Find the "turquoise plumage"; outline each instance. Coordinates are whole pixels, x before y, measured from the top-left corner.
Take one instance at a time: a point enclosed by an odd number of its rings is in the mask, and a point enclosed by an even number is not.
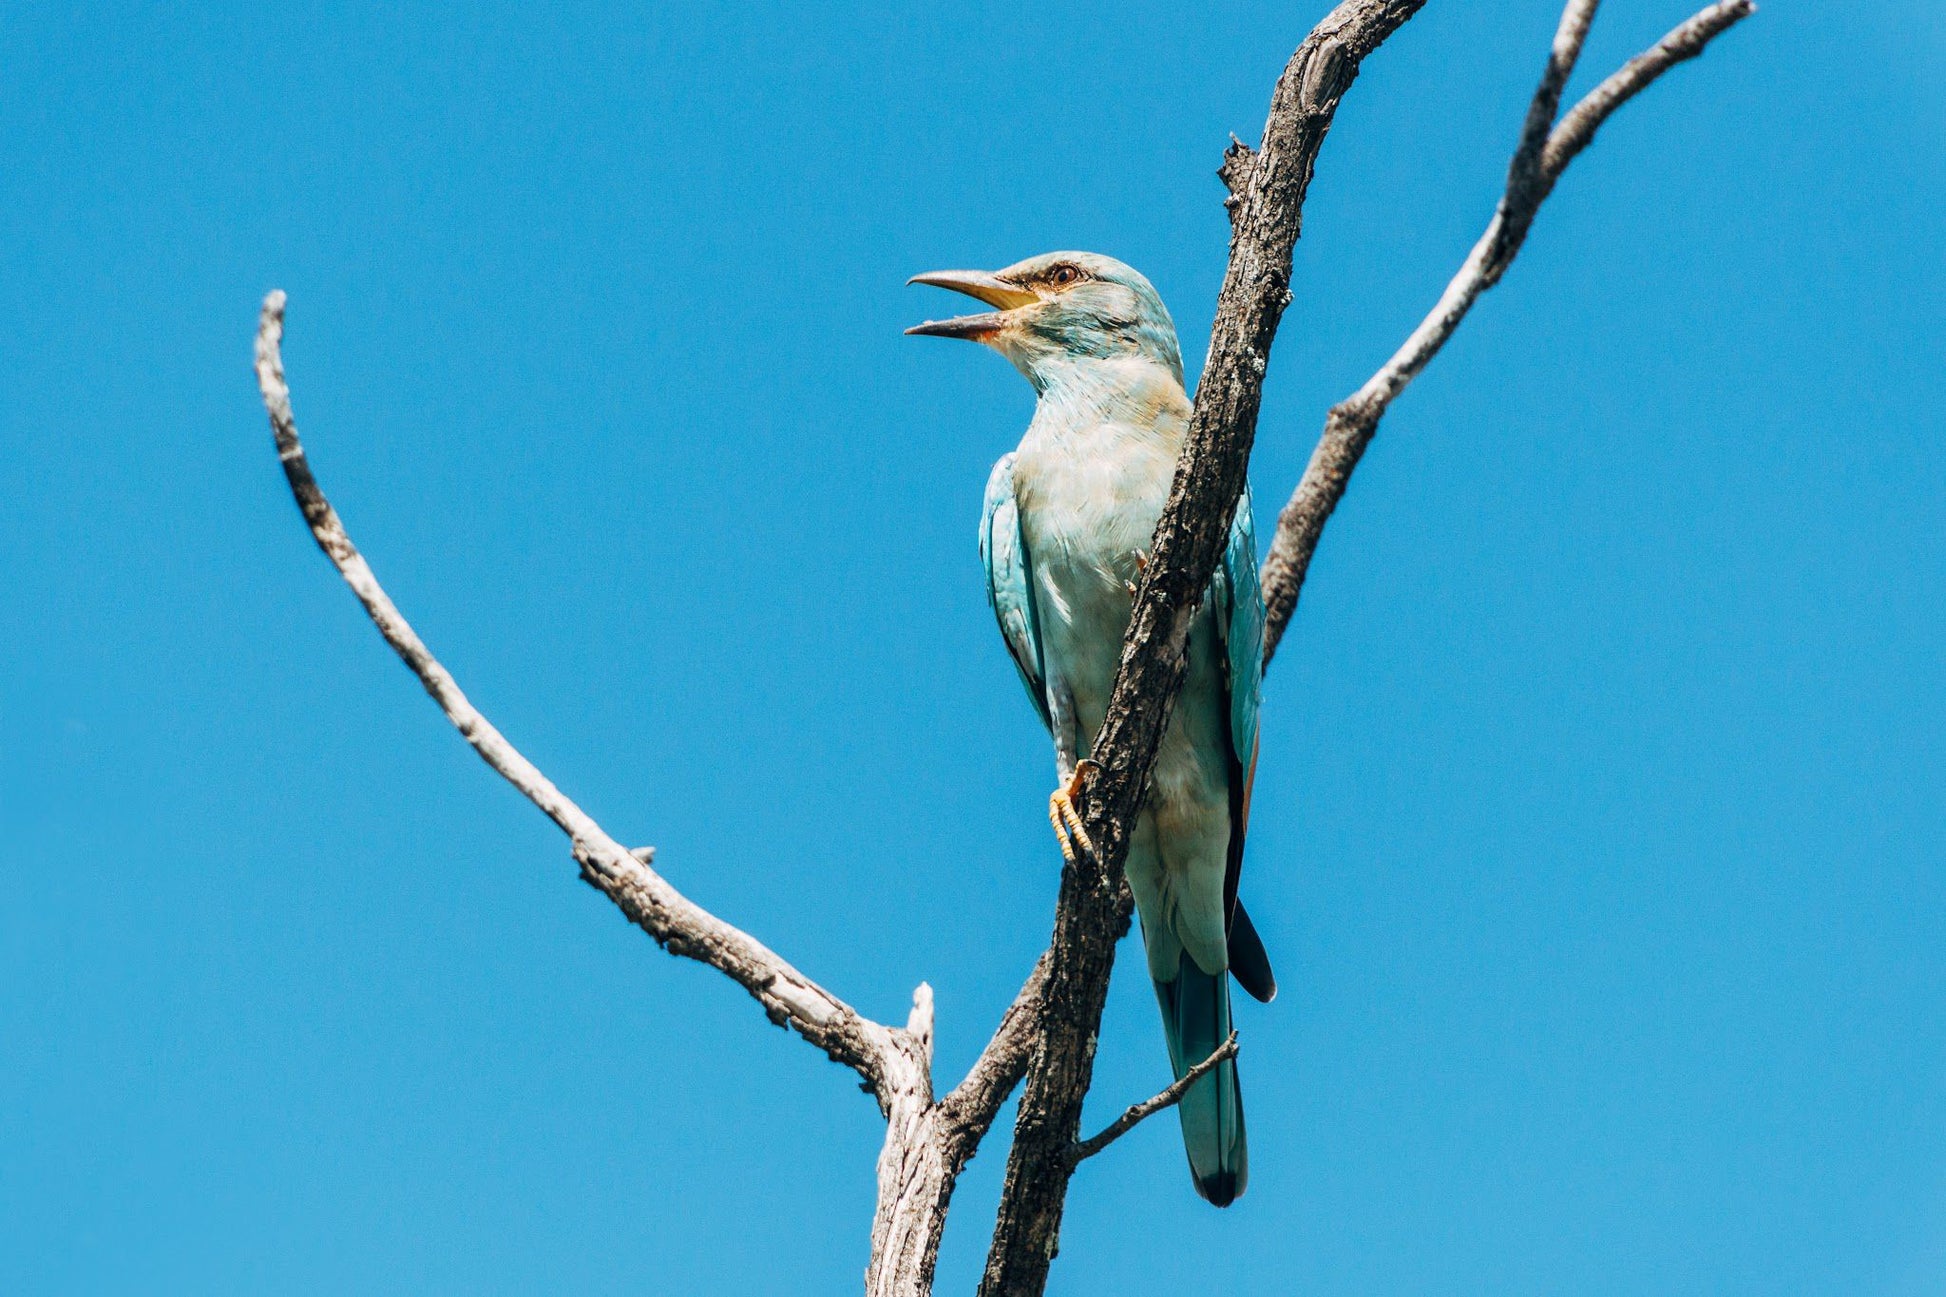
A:
[[[1052,728],[1044,681],[1038,627],[1029,585],[1012,479],[1015,455],[1009,452],[996,463],[987,483],[980,532],[980,555],[987,579],[989,601],[1021,680],[1044,724]]]
[[[999,310],[920,326],[910,332],[981,340],[1009,357],[1034,385],[1041,399],[1021,448],[998,461],[987,485],[979,540],[992,608],[1024,686],[1054,740],[1059,787],[1050,809],[1065,852],[1081,828],[1071,806],[1106,707],[1144,554],[1169,487],[1189,411],[1173,323],[1147,279],[1111,258],[1054,252],[997,272],[937,272],[915,280],[967,292]],[[1261,942],[1237,898],[1261,698],[1263,606],[1257,578],[1252,516],[1247,491],[1232,524],[1223,560],[1191,631],[1186,681],[1161,745],[1148,799],[1131,835],[1127,865],[1176,1077],[1210,1055],[1231,1031],[1229,975],[1260,1000],[1272,998],[1276,987]],[[1249,1166],[1235,1062],[1226,1061],[1188,1090],[1178,1108],[1194,1183],[1209,1201],[1225,1206],[1244,1190]]]

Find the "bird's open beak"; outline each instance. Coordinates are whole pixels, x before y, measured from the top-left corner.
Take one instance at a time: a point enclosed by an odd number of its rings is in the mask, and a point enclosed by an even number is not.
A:
[[[923,323],[906,330],[906,334],[980,339],[999,331],[1007,323],[1005,312],[1040,301],[1038,295],[986,272],[953,270],[930,272],[913,276],[907,284],[922,284],[946,288],[971,296],[999,309],[995,311]]]

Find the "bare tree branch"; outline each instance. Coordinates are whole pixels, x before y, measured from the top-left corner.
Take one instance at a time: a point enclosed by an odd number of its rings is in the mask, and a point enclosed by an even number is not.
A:
[[[654,848],[625,849],[534,766],[477,710],[390,600],[317,484],[299,440],[280,355],[285,295],[277,290],[263,302],[254,365],[288,483],[315,540],[348,584],[379,631],[478,754],[567,833],[584,878],[611,898],[626,916],[673,953],[713,966],[746,988],[769,1014],[859,1073],[887,1119],[887,1134],[878,1161],[879,1190],[866,1288],[869,1297],[921,1297],[930,1292],[936,1256],[956,1180],[1024,1071],[1035,1044],[1048,959],[1044,954],[968,1075],[944,1102],[934,1103],[931,1074],[935,998],[929,984],[917,987],[905,1028],[891,1028],[865,1018],[753,938],[690,902],[653,871]]]
[[[996,1030],[963,1080],[940,1103],[945,1134],[970,1156],[1026,1070],[1030,1058],[1038,1042],[1042,998],[1051,956],[1044,951]]]
[[[1271,659],[1290,621],[1319,538],[1390,403],[1420,373],[1452,335],[1480,295],[1498,283],[1517,254],[1540,207],[1572,159],[1591,142],[1598,128],[1615,109],[1678,63],[1697,57],[1713,38],[1756,11],[1752,0],[1724,0],[1697,13],[1597,86],[1557,123],[1553,118],[1596,7],[1595,0],[1569,0],[1509,170],[1507,185],[1491,222],[1434,307],[1386,364],[1352,395],[1329,411],[1322,435],[1299,484],[1283,511],[1261,572],[1266,604],[1265,657]]]
[[[1235,1057],[1238,1051],[1238,1036],[1233,1030],[1211,1055],[1185,1072],[1183,1076],[1151,1098],[1128,1108],[1111,1124],[1096,1135],[1076,1144],[1071,1151],[1071,1157],[1076,1163],[1098,1154],[1145,1119],[1179,1103],[1190,1087],[1225,1060]]]
[[[888,1134],[878,1162],[878,1201],[873,1224],[871,1262],[866,1278],[867,1297],[926,1297],[931,1291],[938,1249],[959,1174],[973,1157],[998,1112],[1024,1072],[1038,1037],[1039,1005],[1048,959],[1044,953],[966,1078],[938,1104],[899,1106],[888,1117]],[[907,1030],[930,1042],[931,991],[921,985]]]
[[[758,941],[692,903],[651,868],[652,850],[634,854],[615,840],[512,745],[470,701],[397,609],[348,535],[311,472],[295,425],[280,352],[286,294],[274,290],[264,300],[255,350],[256,373],[288,484],[316,541],[355,594],[376,627],[475,751],[565,832],[586,880],[610,897],[626,916],[672,953],[711,965],[755,996],[773,1022],[791,1027],[834,1059],[856,1070],[888,1113],[895,1100],[923,1093],[929,1104],[929,1008],[924,1039],[865,1018]]]
[[[1292,253],[1315,160],[1339,103],[1365,57],[1422,7],[1423,0],[1345,0],[1298,47],[1275,88],[1262,142],[1252,163],[1232,150],[1224,175],[1241,196],[1233,210],[1230,258],[1190,426],[1134,605],[1111,703],[1089,755],[1101,766],[1080,797],[1088,836],[1096,846],[1064,869],[1051,947],[1040,1044],[1029,1065],[995,1231],[980,1291],[983,1297],[1035,1297],[1043,1291],[1058,1239],[1082,1105],[1091,1080],[1096,1038],[1117,942],[1129,924],[1130,904],[1123,873],[1127,843],[1182,674],[1187,633],[1210,581],[1244,483],[1269,349],[1289,296]]]

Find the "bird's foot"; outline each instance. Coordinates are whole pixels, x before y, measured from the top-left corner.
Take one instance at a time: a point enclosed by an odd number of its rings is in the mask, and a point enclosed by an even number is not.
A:
[[[1077,863],[1073,844],[1078,842],[1083,849],[1092,855],[1094,846],[1086,830],[1084,820],[1075,803],[1086,775],[1099,771],[1099,765],[1090,759],[1081,759],[1076,765],[1072,774],[1064,786],[1058,788],[1050,795],[1049,814],[1063,857],[1071,864]]]
[[[1138,549],[1131,552],[1139,574],[1145,574],[1149,559],[1148,552]],[[1138,593],[1138,582],[1125,580],[1123,583],[1131,599]]]

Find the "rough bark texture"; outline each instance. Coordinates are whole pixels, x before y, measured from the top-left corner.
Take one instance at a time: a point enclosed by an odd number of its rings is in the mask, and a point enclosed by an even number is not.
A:
[[[930,1071],[933,1033],[933,995],[924,983],[916,991],[905,1034],[916,1046],[918,1067],[897,1086],[886,1112],[887,1132],[877,1164],[877,1200],[871,1236],[871,1259],[866,1274],[866,1297],[903,1297],[930,1292],[937,1252],[959,1167],[950,1163],[948,1151],[936,1133],[937,1109],[933,1102]]]
[[[867,1297],[923,1297],[931,1292],[938,1251],[957,1178],[977,1150],[999,1110],[1022,1077],[1035,1040],[1048,959],[1044,954],[961,1085],[937,1103],[903,1099],[887,1113],[888,1131],[878,1162],[878,1196],[873,1225],[871,1261],[866,1276]],[[932,997],[923,985],[907,1032],[920,1035],[919,1019],[923,1010],[923,1037],[930,1052]]]
[[[1029,1066],[997,1222],[980,1291],[984,1297],[1030,1297],[1043,1291],[1058,1239],[1083,1102],[1091,1082],[1097,1034],[1118,939],[1126,932],[1131,908],[1122,874],[1127,841],[1181,677],[1187,630],[1215,569],[1245,479],[1269,350],[1289,295],[1291,259],[1314,163],[1339,101],[1356,76],[1361,60],[1416,12],[1425,0],[1349,0],[1335,9],[1299,47],[1277,83],[1261,145],[1253,162],[1233,150],[1226,163],[1237,189],[1230,258],[1189,430],[1132,613],[1116,684],[1101,732],[1090,749],[1101,769],[1085,786],[1081,807],[1093,848],[1064,869],[1057,907],[1040,1047]]]

